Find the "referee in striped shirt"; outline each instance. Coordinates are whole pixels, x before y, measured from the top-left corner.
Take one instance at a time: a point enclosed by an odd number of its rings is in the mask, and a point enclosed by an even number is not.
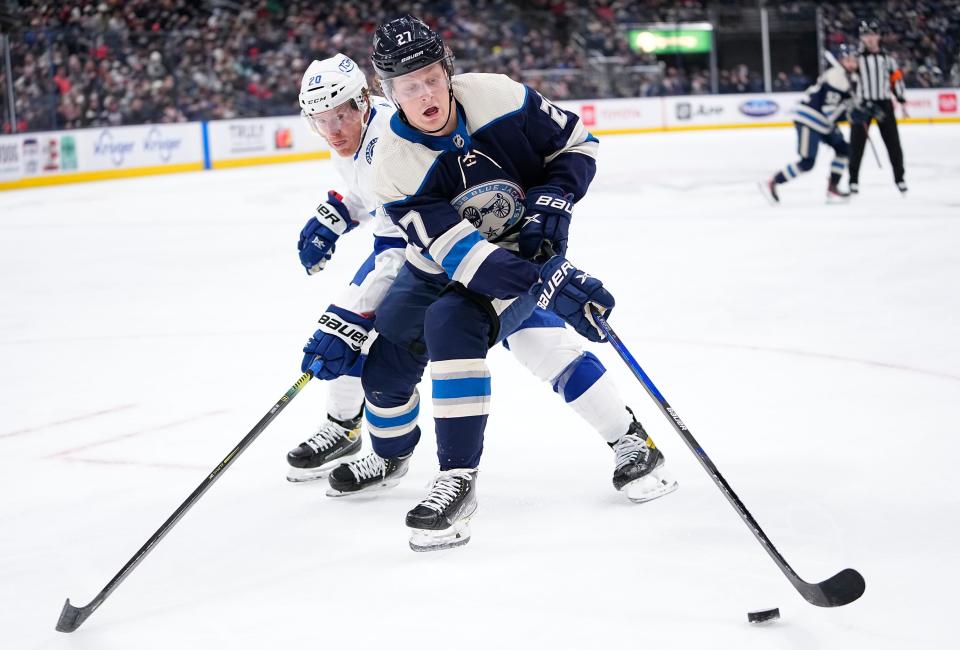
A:
[[[859,192],[859,172],[870,124],[875,119],[888,153],[897,188],[902,194],[908,190],[904,178],[903,155],[891,96],[901,104],[905,104],[903,75],[895,60],[880,49],[880,36],[878,23],[872,20],[861,22],[859,28],[861,43],[858,74],[857,103],[851,114],[851,149],[849,165],[849,189],[852,195]]]

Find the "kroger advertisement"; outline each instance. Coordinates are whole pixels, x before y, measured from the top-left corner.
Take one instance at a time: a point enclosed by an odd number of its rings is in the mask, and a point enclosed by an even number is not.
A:
[[[104,172],[148,168],[153,169],[168,166],[182,169],[186,166],[203,167],[203,150],[200,124],[152,125],[32,133],[0,137],[0,182],[32,179],[89,172]],[[105,173],[94,176],[107,178],[113,174]]]

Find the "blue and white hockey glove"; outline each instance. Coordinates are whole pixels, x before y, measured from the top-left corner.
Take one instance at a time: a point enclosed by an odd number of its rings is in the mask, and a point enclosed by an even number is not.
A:
[[[544,243],[549,243],[556,255],[564,255],[566,251],[569,226],[573,207],[573,194],[564,194],[560,188],[553,186],[540,186],[529,189],[525,199],[525,211],[519,237],[519,252],[522,257],[539,261],[548,257],[544,250]]]
[[[373,326],[373,320],[331,304],[319,320],[320,327],[303,348],[304,357],[301,366],[301,372],[313,372],[316,379],[327,380],[334,379],[347,373],[357,362],[363,346],[366,341]]]
[[[562,256],[556,255],[543,264],[540,271],[541,282],[534,285],[530,292],[538,296],[537,307],[552,310],[580,334],[591,341],[598,342],[605,340],[605,335],[594,320],[590,310],[592,305],[606,318],[616,303],[614,298],[603,286],[601,281],[576,268]]]
[[[328,199],[318,205],[315,216],[310,218],[302,230],[298,242],[299,257],[308,274],[314,274],[323,269],[335,250],[335,243],[339,237],[358,225],[350,219],[349,210],[343,202],[343,197],[331,189],[328,193]]]

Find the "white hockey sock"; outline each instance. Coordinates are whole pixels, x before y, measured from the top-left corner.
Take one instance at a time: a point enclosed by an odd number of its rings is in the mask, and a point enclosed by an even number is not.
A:
[[[349,420],[357,416],[363,406],[364,394],[360,377],[345,375],[328,382],[327,413],[337,420]]]

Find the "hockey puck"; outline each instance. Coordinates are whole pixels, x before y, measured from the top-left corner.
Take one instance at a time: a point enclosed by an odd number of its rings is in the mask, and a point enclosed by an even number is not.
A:
[[[748,612],[747,617],[749,623],[754,624],[764,624],[780,619],[779,608],[771,608],[773,609],[760,610]]]

